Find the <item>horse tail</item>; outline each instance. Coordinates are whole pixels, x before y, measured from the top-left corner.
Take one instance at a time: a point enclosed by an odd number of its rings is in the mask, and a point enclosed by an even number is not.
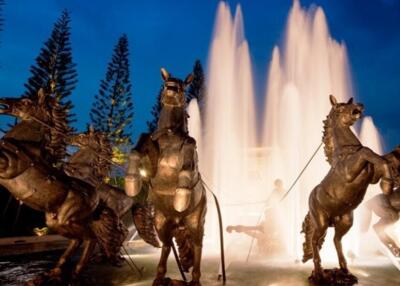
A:
[[[140,237],[147,243],[153,246],[158,248],[160,247],[160,243],[157,236],[154,225],[154,212],[153,208],[150,204],[146,203],[140,203],[135,205],[131,208],[133,220],[137,231]]]
[[[96,238],[105,256],[113,262],[119,261],[119,255],[122,245],[128,234],[128,230],[119,218],[117,214],[111,209],[104,205],[100,205],[96,210],[94,214],[94,221],[89,225]]]
[[[182,267],[185,272],[189,272],[189,269],[193,266],[194,260],[194,246],[191,237],[190,233],[187,227],[183,226],[178,226],[180,227],[175,228],[173,235],[177,244],[178,248],[179,255],[179,259],[181,263]]]
[[[305,237],[305,241],[303,244],[303,257],[302,262],[304,263],[308,261],[309,259],[313,258],[312,238],[314,231],[314,227],[311,221],[310,213],[308,212],[302,224],[302,229],[301,233],[304,233]]]
[[[361,231],[362,233],[366,233],[369,229],[371,223],[372,217],[372,205],[374,201],[375,197],[374,197],[368,201],[366,203],[365,202],[361,208]]]

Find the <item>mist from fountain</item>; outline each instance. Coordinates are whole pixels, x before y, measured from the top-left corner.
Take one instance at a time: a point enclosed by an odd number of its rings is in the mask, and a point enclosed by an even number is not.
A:
[[[276,178],[282,179],[286,188],[291,184],[321,142],[323,121],[331,108],[328,95],[333,93],[340,102],[346,101],[353,96],[347,53],[345,45],[334,40],[330,35],[325,15],[320,7],[313,7],[307,10],[301,7],[299,1],[295,0],[288,17],[284,42],[282,46],[274,47],[268,73],[264,117],[261,143],[256,143],[256,127],[252,70],[248,44],[245,38],[241,8],[237,6],[235,16],[232,16],[227,3],[221,1],[218,7],[214,31],[209,54],[205,118],[199,119],[195,108],[191,108],[189,121],[204,122],[203,128],[189,126],[195,137],[201,140],[200,153],[201,171],[204,179],[217,194],[221,202],[225,226],[234,224],[255,225],[260,221],[266,207],[265,203],[273,188],[273,183]],[[300,233],[301,225],[308,208],[308,197],[310,192],[322,179],[330,168],[321,148],[308,168],[282,204],[279,224],[284,234],[282,238],[286,247],[286,252],[291,258],[301,258],[303,237]],[[227,252],[245,259],[250,246],[251,238],[242,234],[225,234]],[[377,132],[370,118],[365,118],[360,136],[378,152],[382,150]],[[210,242],[215,245],[217,221],[213,206],[209,205],[207,219],[205,243]],[[343,238],[344,250],[351,250],[358,255],[359,241],[359,232],[352,231]],[[333,246],[332,235],[328,236],[321,254],[323,260],[336,261],[336,252]]]

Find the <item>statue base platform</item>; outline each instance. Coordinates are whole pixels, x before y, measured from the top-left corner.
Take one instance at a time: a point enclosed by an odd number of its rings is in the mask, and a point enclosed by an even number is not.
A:
[[[358,278],[349,272],[344,271],[341,269],[335,268],[333,269],[325,269],[324,268],[322,277],[316,277],[314,274],[314,270],[311,275],[308,279],[311,285],[320,285],[331,286],[338,285],[349,286],[354,285],[358,283]]]

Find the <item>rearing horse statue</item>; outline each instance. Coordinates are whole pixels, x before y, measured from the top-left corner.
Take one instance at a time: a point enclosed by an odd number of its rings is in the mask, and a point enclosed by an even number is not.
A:
[[[323,138],[325,154],[331,166],[330,170],[322,182],[313,189],[309,198],[309,211],[304,219],[302,231],[305,235],[303,263],[313,257],[314,269],[311,279],[314,283],[326,285],[337,285],[338,281],[346,285],[357,283],[356,277],[349,273],[341,242],[342,237],[349,231],[353,223],[353,210],[362,202],[369,184],[375,184],[380,180],[380,185],[384,194],[389,195],[393,189],[393,182],[390,165],[387,160],[362,145],[350,128],[361,116],[364,108],[362,104],[354,104],[352,98],[346,103],[338,103],[335,97],[331,95],[330,100],[332,106],[329,114],[324,122],[324,134]],[[341,270],[323,271],[319,252],[322,246],[328,227],[335,227],[334,241]]]
[[[105,182],[105,177],[109,176],[112,160],[112,146],[106,133],[96,130],[90,125],[87,131],[82,133],[76,134],[67,138],[67,143],[80,149],[69,156],[63,165],[63,169],[66,174],[84,181],[95,187],[101,200],[121,218],[131,211],[133,221],[140,237],[146,242],[155,247],[160,247],[153,225],[153,213],[152,208],[147,202],[137,201],[126,195],[123,189]]]
[[[196,146],[196,141],[188,135],[187,126],[186,102],[184,92],[185,88],[192,81],[192,74],[183,81],[171,77],[167,71],[163,69],[161,71],[164,82],[164,87],[161,98],[162,108],[157,128],[151,135],[147,134],[143,135],[136,146],[130,154],[128,170],[125,180],[125,190],[128,195],[135,196],[141,191],[144,184],[149,188],[149,198],[155,209],[155,217],[154,224],[162,244],[162,252],[153,286],[170,285],[171,280],[165,277],[167,269],[167,261],[174,238],[179,248],[179,256],[183,270],[187,272],[192,267],[192,280],[189,285],[200,285],[200,268],[206,209],[206,195],[198,170]]]
[[[87,264],[96,244],[100,245],[107,257],[113,260],[118,255],[123,242],[127,234],[127,230],[115,212],[102,201],[95,187],[81,180],[68,176],[59,169],[54,167],[65,154],[65,143],[62,136],[68,129],[65,123],[66,114],[55,99],[44,94],[41,89],[36,97],[6,98],[0,98],[0,113],[18,117],[21,121],[10,130],[0,141],[0,184],[6,188],[13,196],[35,210],[44,212],[46,216],[46,224],[57,233],[70,239],[70,244],[51,271],[31,281],[29,285],[41,285],[50,281],[60,281],[65,271],[64,267],[68,259],[78,250],[79,246],[83,244],[82,254],[72,273],[72,282],[78,282],[79,275]]]

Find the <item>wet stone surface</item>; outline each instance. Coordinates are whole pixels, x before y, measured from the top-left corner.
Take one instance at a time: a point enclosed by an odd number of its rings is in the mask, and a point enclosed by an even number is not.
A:
[[[296,264],[292,262],[253,261],[249,263],[239,262],[232,263],[227,271],[228,286],[283,286],[287,285],[292,286],[309,285],[308,278],[311,273],[311,265]],[[151,285],[155,274],[159,253],[154,253],[133,255],[132,258],[139,268],[143,267],[143,277],[139,276],[138,272],[133,270],[125,263],[119,268],[106,263],[91,263],[83,273],[80,285],[105,285],[109,286],[116,285],[127,285],[144,286]],[[20,286],[32,279],[37,275],[50,269],[58,258],[59,252],[50,254],[41,254],[3,258],[0,258],[0,285]],[[363,266],[357,265],[350,266],[350,271],[357,276],[359,285],[367,286],[378,285],[392,286],[400,285],[400,273],[386,258]],[[205,257],[202,264],[203,271],[201,280],[203,286],[214,286],[223,284],[217,280],[218,262],[217,257]],[[168,274],[173,279],[181,279],[173,257],[170,256]],[[56,285],[68,285],[68,281],[64,281]]]

